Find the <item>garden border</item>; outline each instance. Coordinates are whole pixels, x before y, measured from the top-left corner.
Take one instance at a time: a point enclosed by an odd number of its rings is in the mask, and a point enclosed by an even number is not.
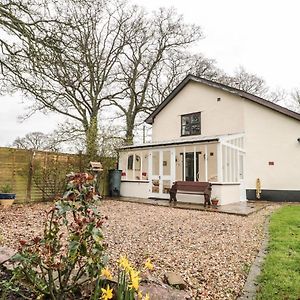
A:
[[[245,283],[243,288],[242,295],[236,299],[239,300],[256,299],[257,287],[258,282],[257,281],[258,277],[261,273],[262,266],[268,251],[267,248],[268,248],[269,236],[269,231],[270,217],[272,213],[267,216],[263,226],[263,239],[259,252],[251,266],[250,270],[248,274],[247,279]]]

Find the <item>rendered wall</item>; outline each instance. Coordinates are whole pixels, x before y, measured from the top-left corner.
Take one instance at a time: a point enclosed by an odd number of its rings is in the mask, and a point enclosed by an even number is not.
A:
[[[300,190],[300,144],[297,140],[300,136],[300,122],[289,117],[249,101],[245,101],[245,148],[246,152],[245,159],[245,184],[247,189],[255,189],[256,179],[260,177],[261,183],[261,188],[267,190]]]
[[[129,197],[148,198],[149,196],[149,182],[147,181],[142,182],[144,181],[137,182],[139,181],[132,182],[128,181],[122,181],[121,184],[120,193],[121,197]]]
[[[240,202],[240,185],[238,184],[214,184],[213,182],[212,187],[212,193],[211,198],[216,197],[220,200],[219,201],[218,205],[223,205]],[[204,196],[202,195],[198,195],[182,194],[178,193],[176,197],[177,197],[178,202],[191,203],[200,204],[204,204]]]
[[[223,205],[240,202],[240,185],[238,184],[212,184],[212,198],[216,196],[219,200],[219,205]]]
[[[170,140],[175,139],[179,139],[181,135],[181,115],[196,112],[201,112],[201,136],[208,136],[244,132],[243,105],[244,100],[238,96],[229,93],[213,87],[207,86],[201,83],[189,82],[172,100],[155,118],[152,129],[152,142]],[[216,100],[220,97],[220,101]]]

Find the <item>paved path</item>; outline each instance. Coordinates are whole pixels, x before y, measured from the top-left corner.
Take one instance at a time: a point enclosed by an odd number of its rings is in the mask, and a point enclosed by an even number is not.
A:
[[[201,204],[178,202],[175,206],[174,204],[170,205],[169,201],[167,200],[148,199],[144,198],[124,197],[117,198],[107,198],[113,200],[117,200],[121,201],[138,203],[151,205],[166,206],[171,206],[175,208],[180,209],[187,209],[205,211],[224,213],[237,215],[242,216],[247,216],[260,210],[264,208],[271,203],[259,202],[254,202],[256,201],[250,202],[248,201],[219,206],[215,208],[211,207],[205,207]]]

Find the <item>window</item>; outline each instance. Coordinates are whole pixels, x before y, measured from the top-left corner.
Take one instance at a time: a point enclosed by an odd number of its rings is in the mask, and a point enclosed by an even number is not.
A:
[[[140,171],[141,167],[141,160],[140,156],[136,155],[131,155],[129,156],[128,157],[127,169],[129,170],[133,170],[133,164],[135,158],[135,169],[136,171]]]
[[[128,156],[128,163],[127,168],[128,170],[132,170],[133,168],[133,155],[129,155],[131,156]]]
[[[141,169],[141,160],[140,156],[136,155],[135,156],[135,169],[136,171],[140,171]]]
[[[184,136],[193,135],[197,135],[201,134],[201,113],[199,112],[197,113],[195,113],[184,115],[181,116],[181,135]]]

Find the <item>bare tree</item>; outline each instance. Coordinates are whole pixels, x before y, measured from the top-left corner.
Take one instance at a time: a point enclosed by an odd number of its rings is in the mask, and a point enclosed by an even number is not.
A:
[[[239,89],[254,95],[258,96],[275,103],[284,105],[288,105],[288,103],[284,103],[287,98],[287,91],[281,88],[272,89],[267,85],[265,80],[261,77],[260,77],[255,74],[250,73],[245,70],[245,68],[240,66],[235,72],[233,76],[224,75],[220,78],[220,82]]]
[[[45,134],[41,132],[33,132],[26,134],[24,138],[19,137],[13,142],[12,146],[15,147],[23,149],[46,150],[51,150],[55,151],[57,149],[54,145],[50,145],[49,141],[49,137]]]
[[[76,142],[76,146],[80,144],[79,140],[80,141],[84,141],[84,133],[81,129],[80,131],[72,125],[72,126],[68,123],[66,124],[70,125],[66,127],[65,124],[51,133],[47,134],[40,132],[31,132],[27,134],[23,137],[19,137],[12,143],[12,147],[23,149],[45,150],[50,151],[62,151],[67,148],[71,143]],[[81,148],[72,149],[76,152],[82,150],[82,146]]]
[[[240,66],[235,72],[233,76],[225,76],[219,80],[223,83],[238,89],[252,94],[257,96],[264,97],[267,95],[269,88],[268,88],[264,79],[254,74],[252,74],[246,71],[245,68]]]
[[[49,26],[61,22],[56,17],[52,17],[49,13],[49,8],[56,0],[45,0],[41,1],[37,0],[2,0],[0,3],[0,47],[2,56],[0,56],[0,72],[6,74],[7,71],[12,71],[11,67],[7,60],[7,54],[13,55],[24,54],[24,44],[32,44],[37,43],[52,48],[52,42],[48,35]]]
[[[176,50],[177,51],[172,51],[164,61],[158,65],[150,79],[147,91],[147,98],[146,96],[148,106],[145,110],[146,113],[151,113],[155,107],[161,103],[173,90],[188,74],[192,74],[198,76],[211,80],[218,80],[225,74],[215,66],[215,60],[207,58],[201,54],[191,54],[185,51],[183,52]]]
[[[278,104],[283,103],[281,102],[289,98],[288,94],[286,90],[282,88],[277,88],[275,89],[270,91],[267,96],[266,98],[270,101],[275,103]]]
[[[149,16],[142,8],[134,7],[132,10],[132,16],[128,24],[123,33],[129,41],[128,45],[123,49],[122,55],[120,61],[120,76],[119,81],[125,92],[123,97],[112,99],[112,103],[119,109],[126,121],[126,139],[127,143],[132,143],[133,139],[133,131],[139,117],[153,109],[153,102],[159,102],[153,96],[160,98],[174,86],[174,81],[177,82],[179,76],[176,77],[178,69],[175,66],[177,62],[173,58],[179,53],[198,40],[201,36],[200,28],[197,26],[184,24],[182,18],[173,9],[162,9]],[[175,72],[171,72],[173,67]]]
[[[209,80],[220,82],[224,81],[224,78],[227,77],[227,76],[224,71],[219,68],[216,66],[216,62],[214,59],[208,58],[204,56],[201,54],[198,54],[191,56],[187,63],[189,67],[189,73],[202,77]]]
[[[104,5],[102,0],[91,1],[87,0],[68,0],[62,3],[54,1],[48,3],[48,10],[44,11],[44,19],[54,19],[58,22],[39,23],[39,28],[29,24],[34,32],[34,38],[28,38],[22,33],[19,37],[21,42],[9,49],[4,45],[3,52],[5,59],[1,69],[6,73],[4,80],[12,88],[21,90],[25,95],[33,97],[35,101],[32,111],[41,110],[57,112],[80,123],[84,129],[86,141],[86,152],[92,159],[97,155],[98,145],[97,141],[98,127],[98,118],[103,102],[115,97],[123,92],[117,83],[117,74],[116,63],[126,43],[124,35],[126,24],[131,12],[123,10],[122,4],[110,5]],[[0,24],[10,31],[8,24]],[[45,32],[46,36],[38,36]]]
[[[291,93],[292,98],[300,105],[300,90],[299,88],[295,88]]]
[[[53,111],[64,115],[80,126],[84,134],[86,150],[91,159],[95,157],[99,148],[99,120],[103,106],[109,106],[109,110],[125,120],[125,136],[127,144],[133,142],[134,128],[165,98],[189,72],[199,76],[226,84],[250,93],[276,101],[284,96],[277,93],[270,94],[264,79],[249,73],[241,66],[231,77],[217,67],[215,61],[200,54],[191,55],[187,49],[195,44],[202,36],[199,26],[185,24],[181,16],[171,9],[162,9],[151,14],[136,6],[132,7],[123,2],[108,3],[100,0],[68,0],[61,2],[54,0],[27,0],[21,1],[3,0],[0,4],[0,27],[13,37],[13,43],[4,38],[0,38],[1,53],[0,64],[3,75],[4,86],[9,86],[10,90],[17,89],[35,100],[35,105],[31,109],[30,113],[40,110]],[[115,137],[115,133],[110,135],[101,130],[104,135],[102,141]],[[112,109],[111,104],[117,109],[117,113]]]
[[[116,126],[110,125],[106,126],[100,126],[99,131],[99,136],[98,136],[100,148],[99,146],[99,156],[103,158],[104,157],[117,157],[117,150],[120,146],[124,145],[124,137],[120,135],[121,128],[119,128],[123,126]]]
[[[300,112],[300,90],[299,88],[295,88],[291,91],[290,96],[291,99],[290,103],[291,109],[295,110],[296,111]]]

